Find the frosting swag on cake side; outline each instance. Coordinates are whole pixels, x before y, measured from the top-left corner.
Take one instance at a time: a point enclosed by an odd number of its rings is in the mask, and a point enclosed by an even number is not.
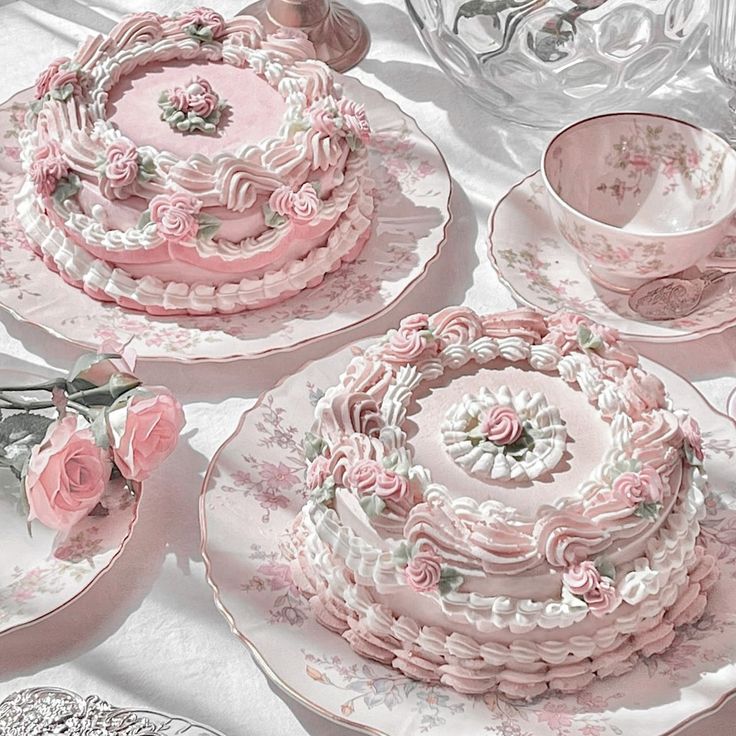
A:
[[[325,274],[356,258],[369,236],[374,205],[366,145],[371,133],[363,106],[343,96],[328,67],[315,59],[313,45],[299,31],[280,31],[266,35],[257,19],[245,16],[227,20],[214,10],[198,8],[172,17],[143,12],[124,18],[108,35],[89,38],[71,58],[58,58],[40,75],[21,141],[25,182],[16,199],[17,214],[33,246],[48,266],[95,298],[155,314],[232,313],[276,303],[321,282]]]
[[[641,658],[661,652],[673,642],[676,627],[698,620],[718,572],[699,535],[706,483],[700,429],[686,413],[674,409],[660,380],[642,369],[635,351],[620,342],[616,331],[567,312],[545,318],[529,309],[484,316],[463,307],[452,307],[433,315],[414,314],[354,359],[316,405],[315,422],[305,439],[307,502],[294,527],[293,579],[310,600],[318,622],[343,636],[357,653],[391,666],[416,679],[442,683],[467,694],[497,690],[511,698],[531,698],[548,691],[578,691],[594,679],[625,673]]]

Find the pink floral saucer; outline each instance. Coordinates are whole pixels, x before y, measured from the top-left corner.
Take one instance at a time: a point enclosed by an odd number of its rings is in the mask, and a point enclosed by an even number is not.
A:
[[[14,216],[13,196],[19,185],[19,149],[17,138],[30,94],[21,93],[0,108],[0,305],[20,320],[32,323],[63,339],[94,350],[108,338],[123,342],[130,338],[139,358],[188,362],[200,360],[219,361],[254,358],[291,349],[357,325],[381,314],[424,274],[430,262],[438,255],[450,219],[449,204],[451,182],[447,167],[437,148],[420,130],[415,121],[379,93],[348,77],[340,79],[348,95],[366,104],[374,133],[371,149],[372,175],[377,183],[377,208],[372,235],[357,261],[328,276],[323,283],[275,306],[230,316],[160,318],[97,302],[52,274],[32,252]]]
[[[500,278],[508,287],[519,302],[549,313],[560,309],[581,312],[600,322],[616,327],[625,338],[651,342],[668,343],[691,340],[722,331],[736,324],[736,285],[724,289],[705,301],[702,307],[689,316],[666,322],[649,322],[640,317],[627,306],[628,296],[610,291],[590,280],[575,252],[557,230],[547,210],[546,195],[541,173],[537,171],[512,188],[498,203],[489,220],[489,257]],[[736,256],[736,219],[717,253],[728,258]],[[626,252],[614,257],[627,258]]]
[[[736,423],[713,409],[690,383],[658,364],[643,360],[645,369],[663,377],[677,405],[688,410],[702,425],[712,487],[721,493],[711,495],[704,530],[723,567],[722,583],[715,588],[704,619],[680,632],[676,643],[662,655],[643,660],[626,676],[597,682],[579,694],[540,699],[521,706],[493,694],[482,697],[463,696],[447,688],[410,681],[395,670],[361,658],[338,636],[321,627],[312,617],[310,606],[294,584],[279,544],[305,500],[301,432],[312,423],[314,405],[324,388],[334,384],[351,355],[352,346],[307,365],[261,397],[256,406],[244,415],[236,432],[219,450],[208,469],[200,501],[202,550],[217,606],[269,678],[294,699],[334,722],[377,736],[412,736],[423,733],[439,736],[489,733],[505,736],[617,736],[642,733],[663,736],[717,707],[730,692],[736,692],[736,588],[727,583],[736,572],[736,503],[732,469],[736,453]]]
[[[89,516],[74,526],[67,538],[59,543],[55,537],[56,533],[37,522],[33,522],[30,536],[23,515],[18,511],[16,498],[7,491],[18,482],[9,470],[0,467],[0,539],[3,543],[0,558],[0,637],[15,630],[35,623],[56,612],[78,598],[103,574],[110,568],[122,551],[129,538],[137,518],[140,485],[133,495],[122,479],[110,482],[102,500],[108,515]],[[40,378],[17,370],[0,369],[0,383],[29,384]]]

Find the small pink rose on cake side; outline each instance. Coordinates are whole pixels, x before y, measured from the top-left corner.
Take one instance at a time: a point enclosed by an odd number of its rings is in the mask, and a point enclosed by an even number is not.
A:
[[[170,101],[177,109],[185,113],[192,112],[204,118],[209,117],[217,108],[219,101],[219,97],[213,90],[209,82],[201,77],[197,76],[185,87],[177,87],[170,93]]]
[[[201,201],[189,194],[178,193],[157,195],[150,201],[150,219],[157,227],[158,233],[167,240],[177,242],[192,240],[196,237],[199,229],[199,221],[198,216],[202,205]]]
[[[429,317],[425,314],[416,314],[407,317],[400,321],[398,330],[390,331],[388,340],[383,348],[381,357],[388,362],[401,364],[408,363],[420,357],[425,353],[435,355],[439,352],[439,345],[429,327]]]
[[[660,502],[664,495],[664,487],[660,476],[655,469],[650,466],[645,466],[637,472],[629,471],[623,473],[615,478],[612,484],[612,494],[621,502],[633,508],[643,503],[648,504]]]
[[[33,161],[30,166],[29,173],[37,192],[44,197],[52,196],[60,180],[68,174],[69,168],[62,154],[59,144],[55,141],[50,141],[36,149]]]
[[[432,592],[439,588],[442,575],[442,562],[440,557],[432,548],[425,546],[419,551],[412,555],[405,569],[406,582],[416,592]]]
[[[563,584],[572,595],[583,599],[594,616],[600,617],[616,609],[621,601],[621,597],[612,578],[602,575],[592,560],[586,560],[570,567],[562,575]]]
[[[295,224],[306,224],[311,222],[321,209],[322,203],[316,190],[312,184],[306,182],[298,190],[287,185],[283,185],[272,192],[269,201],[269,208],[276,214],[287,218]]]
[[[193,9],[182,15],[179,20],[180,27],[198,39],[206,41],[211,41],[218,38],[223,35],[226,29],[225,18],[221,15],[212,9],[202,6]]]
[[[347,473],[346,478],[348,485],[361,495],[375,494],[384,500],[399,502],[405,499],[408,494],[408,484],[407,479],[395,472],[386,468],[380,463],[374,460],[362,460],[353,465]]]
[[[61,67],[69,63],[70,61],[69,57],[59,57],[51,62],[49,66],[41,72],[36,81],[36,98],[40,100],[44,98],[46,94],[48,94],[52,88],[53,83],[59,73]]]
[[[134,390],[127,394],[120,406],[113,405],[107,416],[111,448],[115,462],[124,477],[136,481],[144,481],[175,448],[181,430],[185,422],[180,404],[168,390],[162,387],[147,387]]]
[[[111,464],[105,451],[96,445],[93,434],[89,428],[78,428],[77,416],[67,416],[50,425],[42,442],[31,450],[24,485],[29,508],[29,520],[37,519],[47,527],[66,532],[89,513],[98,503],[104,492],[111,472]]]
[[[126,138],[122,137],[109,145],[105,152],[104,175],[113,187],[121,188],[129,185],[136,181],[139,171],[138,152],[134,143]]]

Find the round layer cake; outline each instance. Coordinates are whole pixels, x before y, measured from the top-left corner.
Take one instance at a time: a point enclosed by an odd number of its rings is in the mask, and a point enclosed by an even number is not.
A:
[[[154,314],[232,313],[276,303],[320,282],[327,273],[356,258],[369,235],[374,205],[366,145],[371,132],[363,106],[343,96],[328,66],[314,59],[315,49],[301,32],[282,31],[266,35],[257,19],[245,16],[227,20],[213,10],[199,8],[170,18],[147,12],[126,17],[106,36],[93,36],[70,58],[57,59],[39,77],[21,141],[25,182],[16,199],[18,217],[39,255],[66,280],[96,298]]]
[[[718,574],[698,535],[706,482],[699,429],[693,419],[673,408],[660,379],[642,370],[636,352],[619,341],[616,331],[567,312],[547,318],[528,310],[481,316],[466,307],[451,307],[431,316],[415,314],[352,360],[338,382],[317,402],[314,425],[305,437],[308,501],[296,522],[292,564],[295,582],[310,599],[317,621],[342,635],[359,654],[392,666],[414,679],[444,683],[466,694],[498,690],[512,698],[532,698],[548,690],[576,691],[597,678],[625,673],[641,658],[663,651],[673,641],[675,627],[694,621],[704,612],[707,591]]]

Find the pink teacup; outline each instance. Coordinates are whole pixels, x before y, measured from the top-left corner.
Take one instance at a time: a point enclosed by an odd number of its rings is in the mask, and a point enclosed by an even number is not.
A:
[[[561,234],[586,263],[592,279],[615,288],[632,288],[647,280],[676,273],[694,265],[728,268],[736,268],[736,260],[709,257],[722,241],[730,221],[736,211],[736,151],[712,132],[665,116],[643,113],[615,113],[584,119],[562,130],[550,141],[542,156],[542,174],[548,193],[549,211]]]

